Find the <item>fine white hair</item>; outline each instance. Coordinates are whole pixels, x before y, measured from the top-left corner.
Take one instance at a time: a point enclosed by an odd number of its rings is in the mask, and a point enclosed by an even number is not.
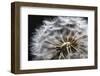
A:
[[[87,46],[88,39],[87,36],[88,23],[87,18],[83,17],[76,17],[68,16],[70,17],[65,17],[59,16],[61,17],[56,17],[51,20],[43,20],[43,25],[40,26],[40,28],[36,29],[35,35],[34,35],[30,38],[32,39],[31,42],[31,53],[33,56],[33,58],[31,59],[36,60],[43,60],[58,59],[60,58],[54,57],[57,55],[57,51],[58,52],[56,47],[60,44],[60,40],[62,40],[63,41],[65,36],[67,36],[68,37],[71,33],[75,38],[76,39],[80,38],[78,46],[76,48],[79,52],[68,53],[70,54],[70,58],[69,55],[66,55],[66,57],[60,59],[69,59],[82,58],[87,58],[88,53]]]

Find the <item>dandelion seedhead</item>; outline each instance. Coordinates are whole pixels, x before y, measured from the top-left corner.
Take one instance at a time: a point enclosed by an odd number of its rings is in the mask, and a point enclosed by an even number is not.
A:
[[[88,40],[87,32],[88,26],[88,18],[84,17],[74,17],[70,16],[68,17],[64,17],[60,16],[62,17],[55,17],[54,19],[50,20],[43,20],[43,25],[41,25],[39,29],[36,29],[36,31],[35,35],[32,36],[31,45],[31,53],[33,56],[33,60],[43,60],[60,59],[78,59],[87,58],[88,56],[88,51],[87,47],[88,48],[87,44]]]

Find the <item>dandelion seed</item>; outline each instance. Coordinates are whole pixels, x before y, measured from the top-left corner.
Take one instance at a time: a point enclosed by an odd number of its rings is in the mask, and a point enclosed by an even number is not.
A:
[[[88,56],[88,49],[86,49],[88,40],[87,29],[88,26],[87,21],[87,20],[83,18],[85,17],[64,17],[60,16],[62,17],[56,17],[55,19],[48,21],[44,20],[44,25],[41,25],[39,29],[36,29],[36,33],[32,38],[31,45],[32,43],[31,51],[32,53],[31,54],[36,56],[37,61],[38,60],[42,59],[43,60],[49,59],[47,60],[56,59],[74,59],[87,58]]]

